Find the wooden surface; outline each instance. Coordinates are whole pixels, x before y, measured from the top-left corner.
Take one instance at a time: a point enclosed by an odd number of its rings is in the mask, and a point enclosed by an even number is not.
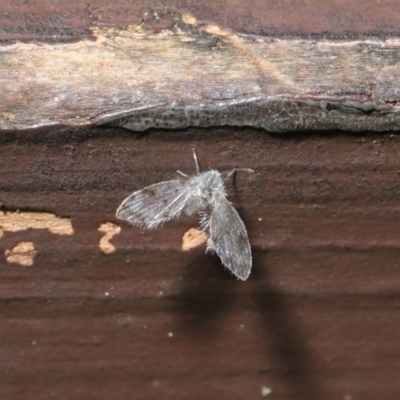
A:
[[[397,132],[365,134],[338,131],[272,135],[260,129],[235,127],[158,130],[136,133],[115,127],[75,126],[21,130],[9,127],[0,131],[0,362],[0,399],[178,399],[397,400],[400,390],[399,299],[400,233],[400,137]],[[58,49],[89,41],[96,46],[92,28],[122,32],[144,20],[157,31],[166,21],[154,20],[154,7],[194,14],[197,18],[239,35],[275,36],[275,45],[294,41],[335,48],[357,41],[369,41],[360,54],[387,61],[386,66],[397,73],[397,54],[381,50],[400,35],[397,1],[326,1],[323,8],[320,1],[250,1],[246,6],[233,0],[195,3],[188,1],[151,2],[99,1],[90,5],[73,0],[65,4],[49,0],[22,2],[1,1],[0,31],[1,48],[33,46]],[[235,204],[248,229],[255,263],[249,281],[240,282],[224,270],[218,257],[204,253],[204,245],[192,250],[182,249],[189,231],[199,225],[196,217],[186,217],[155,230],[140,230],[115,219],[115,211],[123,199],[136,189],[176,176],[174,171],[195,172],[190,149],[195,146],[203,153],[211,167],[227,173],[233,167],[253,167],[255,174],[238,173],[235,180],[228,182],[229,199]],[[395,81],[379,93],[382,98],[398,95]],[[380,118],[373,112],[362,112],[362,119],[377,124]],[[12,92],[12,80],[3,76],[2,93]],[[33,94],[41,83],[35,77],[29,87]],[[326,83],[340,88],[344,81],[326,79]],[[50,92],[44,89],[34,99],[44,99]],[[82,115],[99,112],[98,105]],[[66,102],[60,113],[75,105]],[[97,91],[108,82],[98,81]],[[31,94],[27,88],[22,94],[28,99]],[[3,100],[1,107],[11,107]]]
[[[62,41],[46,43],[47,35],[40,41],[9,40],[1,45],[0,72],[0,86],[2,90],[2,102],[0,106],[0,130],[23,130],[37,128],[63,126],[89,126],[108,123],[141,132],[153,127],[175,129],[199,126],[251,126],[273,132],[282,132],[302,130],[323,130],[380,131],[398,129],[400,122],[400,90],[397,83],[400,79],[400,36],[343,38],[327,40],[323,37],[280,37],[235,32],[214,23],[200,21],[194,13],[163,10],[144,13],[140,22],[134,18],[123,26],[106,24],[98,19],[86,28],[89,34],[68,43]]]
[[[89,27],[94,23],[115,26],[125,26],[145,20],[155,11],[172,10],[194,13],[201,21],[211,22],[237,32],[252,34],[271,35],[279,37],[315,37],[349,39],[363,37],[383,37],[400,36],[400,23],[398,17],[400,6],[398,0],[355,0],[351,2],[344,0],[328,0],[321,4],[320,0],[250,0],[246,3],[236,0],[220,0],[196,2],[189,0],[128,0],[116,0],[111,3],[106,0],[98,0],[92,3],[86,3],[79,0],[72,0],[65,2],[58,0],[37,0],[33,2],[12,0],[1,0],[2,16],[0,23],[1,41],[22,41],[70,42],[90,35]]]
[[[70,219],[74,231],[57,234],[43,228],[4,233],[0,241],[1,254],[22,242],[32,242],[37,252],[31,267],[9,262],[2,254],[0,288],[2,327],[0,349],[2,364],[0,392],[3,398],[66,398],[89,399],[220,397],[226,399],[260,398],[262,387],[272,388],[271,399],[395,399],[399,391],[399,320],[400,194],[399,171],[400,138],[396,135],[367,136],[311,135],[282,138],[251,130],[193,130],[183,133],[152,132],[142,137],[119,131],[102,130],[85,133],[57,132],[42,134],[3,136],[1,152],[9,157],[1,159],[1,199],[5,209],[53,213]],[[224,270],[217,256],[205,255],[203,246],[189,252],[181,250],[183,233],[199,225],[196,218],[184,218],[156,230],[141,230],[116,220],[114,214],[121,201],[134,190],[174,176],[177,169],[194,172],[190,146],[196,145],[206,156],[211,166],[225,172],[234,167],[252,167],[256,174],[238,174],[235,184],[228,185],[232,200],[237,205],[249,231],[255,264],[249,280],[241,283]],[[121,226],[121,232],[110,240],[117,250],[107,254],[102,251],[100,225],[108,222]]]

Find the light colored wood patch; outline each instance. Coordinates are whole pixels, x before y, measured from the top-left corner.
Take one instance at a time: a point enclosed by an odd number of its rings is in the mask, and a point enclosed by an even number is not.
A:
[[[106,222],[106,223],[101,224],[98,229],[100,232],[104,232],[106,234],[100,239],[99,243],[99,247],[102,252],[106,254],[112,253],[116,250],[115,246],[111,243],[110,242],[113,236],[120,233],[121,229],[119,226],[114,224],[110,222]]]
[[[182,250],[187,251],[188,251],[203,244],[207,241],[208,237],[207,233],[204,232],[195,228],[191,228],[186,232],[185,232],[182,238]]]
[[[24,231],[30,229],[48,229],[51,233],[59,235],[73,235],[73,230],[70,218],[62,218],[50,213],[36,212],[17,212],[0,212],[0,239],[7,231],[11,232]]]
[[[32,242],[20,242],[12,249],[5,249],[5,257],[9,263],[15,263],[19,264],[23,266],[29,266],[33,265],[34,261],[34,257],[36,256],[37,252]]]

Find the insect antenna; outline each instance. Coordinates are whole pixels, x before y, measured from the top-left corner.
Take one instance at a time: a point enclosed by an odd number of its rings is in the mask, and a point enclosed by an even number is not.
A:
[[[194,147],[192,148],[194,160],[196,168],[196,173],[197,175],[203,171],[208,170],[210,169],[207,162],[206,161],[204,156],[203,153]]]

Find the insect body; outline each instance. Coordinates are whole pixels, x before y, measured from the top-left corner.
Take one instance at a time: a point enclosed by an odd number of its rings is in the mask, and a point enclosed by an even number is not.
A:
[[[182,176],[178,179],[157,183],[135,192],[125,199],[117,210],[116,217],[129,222],[134,225],[150,228],[155,228],[169,220],[177,218],[183,214],[188,215],[199,214],[201,218],[200,223],[201,229],[210,235],[207,241],[207,251],[216,252],[221,259],[223,264],[236,276],[242,280],[246,280],[251,272],[252,258],[250,244],[245,226],[232,204],[227,200],[223,177],[217,170],[210,170],[201,172],[196,152],[193,150],[197,173],[192,177],[177,171]]]

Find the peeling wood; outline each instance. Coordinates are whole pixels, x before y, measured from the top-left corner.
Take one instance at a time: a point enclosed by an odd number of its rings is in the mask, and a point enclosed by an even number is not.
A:
[[[185,232],[182,238],[182,250],[187,251],[188,251],[201,245],[206,243],[206,242],[208,238],[208,234],[198,229],[194,228],[191,228]]]
[[[5,249],[5,257],[9,263],[15,263],[19,264],[23,266],[29,266],[33,265],[34,259],[36,255],[37,251],[36,251],[33,242],[20,242],[12,249]]]
[[[91,30],[93,39],[86,39],[73,43],[55,44],[18,42],[1,46],[0,71],[0,86],[2,90],[2,103],[0,107],[0,130],[22,130],[33,128],[61,126],[78,127],[107,123],[137,131],[145,130],[153,127],[174,129],[192,126],[206,127],[227,125],[238,126],[251,126],[275,132],[315,129],[325,130],[344,129],[353,131],[398,129],[400,118],[398,102],[400,93],[397,83],[400,79],[400,38],[395,37],[379,40],[374,38],[348,41],[335,40],[287,39],[236,33],[213,24],[199,23],[193,14],[181,14],[169,11],[157,15],[165,24],[154,25],[152,19],[123,28],[94,26]]]
[[[70,219],[59,217],[50,213],[40,212],[32,212],[18,211],[14,212],[4,211],[0,211],[0,239],[6,231],[11,232],[24,231],[30,229],[47,229],[52,233],[59,235],[73,235],[73,230]]]
[[[106,234],[100,239],[99,246],[100,250],[105,254],[109,254],[115,251],[116,249],[115,247],[110,241],[113,237],[121,232],[121,227],[115,224],[108,222],[101,224],[98,229],[100,232],[104,232]]]

